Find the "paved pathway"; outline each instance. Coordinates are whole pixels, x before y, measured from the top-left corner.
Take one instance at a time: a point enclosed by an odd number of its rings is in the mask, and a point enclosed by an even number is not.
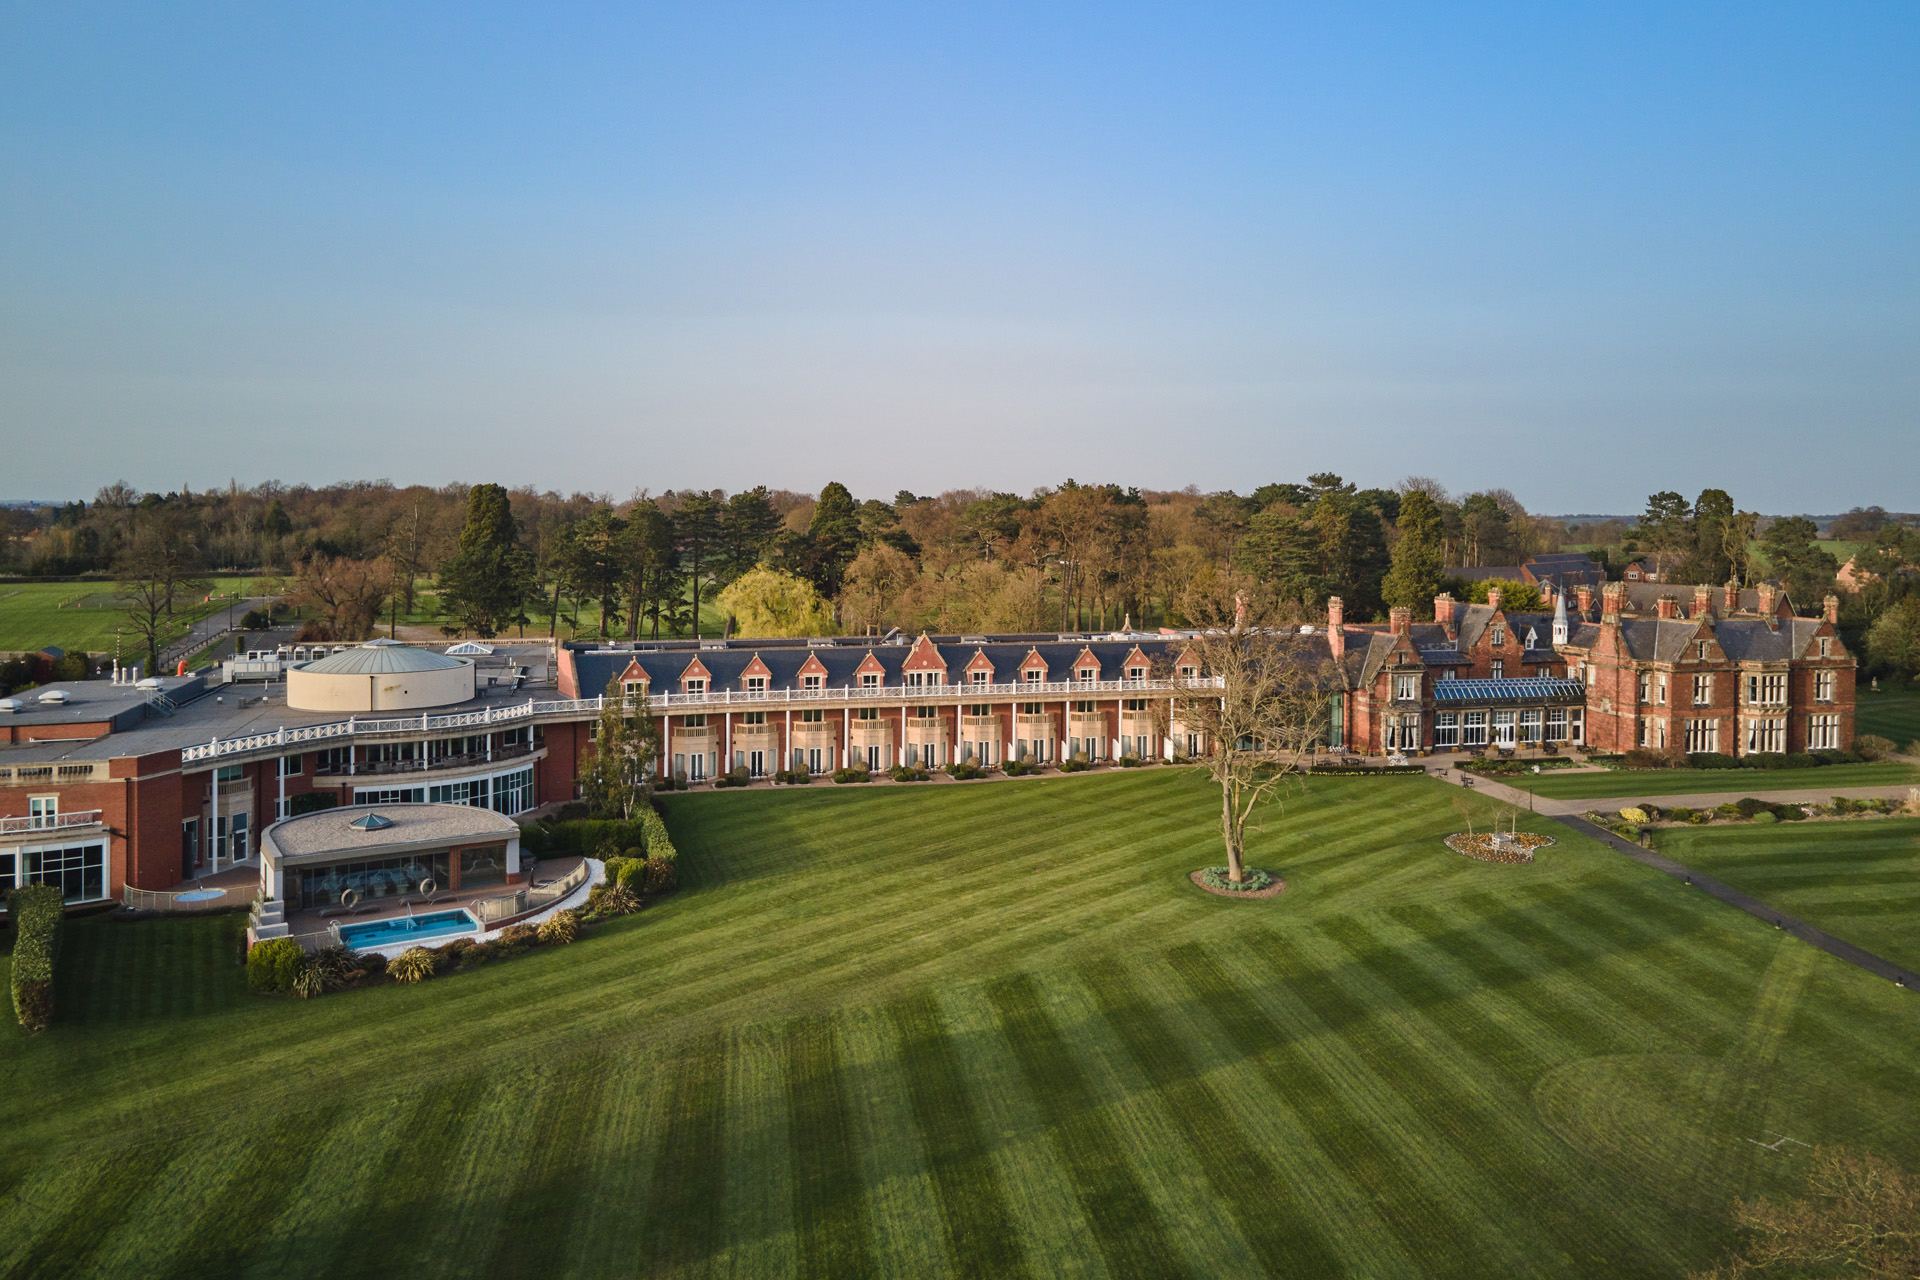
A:
[[[1910,989],[1920,989],[1920,974],[1833,936],[1808,923],[1662,855],[1621,838],[1578,815],[1590,809],[1604,812],[1629,806],[1633,798],[1617,798],[1562,801],[1530,796],[1505,784],[1472,777],[1471,789],[1523,808],[1533,798],[1536,812],[1554,815],[1556,821],[1651,868],[1675,878],[1870,973]],[[1825,792],[1773,791],[1730,793],[1726,796],[1648,797],[1651,802],[1662,805],[1685,798],[1700,806],[1753,795],[1777,802],[1824,801],[1837,794],[1857,798],[1880,796],[1904,797],[1910,787],[1834,788]],[[1451,770],[1433,772],[1457,784],[1466,776]]]
[[[1457,785],[1470,778],[1472,789],[1531,811],[1551,815],[1576,815],[1594,811],[1610,814],[1626,807],[1649,804],[1665,809],[1673,807],[1708,808],[1751,796],[1777,803],[1828,803],[1836,795],[1854,799],[1876,798],[1902,800],[1917,787],[1912,783],[1873,787],[1845,787],[1778,789],[1752,788],[1728,792],[1579,798],[1558,798],[1534,795],[1523,787],[1449,769],[1433,769],[1428,772]]]

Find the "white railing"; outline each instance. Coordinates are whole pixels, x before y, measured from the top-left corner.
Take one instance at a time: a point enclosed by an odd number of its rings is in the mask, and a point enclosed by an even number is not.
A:
[[[1090,681],[1020,682],[985,685],[966,684],[725,691],[649,695],[649,709],[658,712],[818,704],[824,702],[886,702],[904,705],[946,701],[1040,701],[1224,687],[1223,677],[1203,677],[1181,680],[1159,679]],[[277,730],[182,748],[182,764],[361,735],[386,735],[415,732],[423,733],[510,723],[537,717],[600,714],[605,697],[540,701],[450,714],[376,718],[352,717],[345,721]]]
[[[101,819],[102,810],[87,810],[45,815],[0,818],[0,834],[9,834],[66,829],[97,825]]]
[[[225,886],[221,894],[208,898],[194,898],[185,896],[204,891],[186,890],[175,892],[149,891],[130,886],[123,886],[122,901],[127,908],[165,913],[186,913],[223,910],[252,905],[259,897],[258,883],[237,886]]]
[[[466,908],[485,927],[491,927],[498,922],[536,911],[564,899],[587,881],[591,873],[591,864],[583,858],[575,869],[557,882],[535,888],[523,888],[505,896],[474,901],[466,904]]]

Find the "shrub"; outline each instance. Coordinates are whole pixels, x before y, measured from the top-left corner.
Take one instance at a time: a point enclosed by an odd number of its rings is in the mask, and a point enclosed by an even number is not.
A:
[[[720,780],[719,785],[733,787],[748,787],[751,782],[751,775],[745,765],[739,765],[730,771],[724,778]]]
[[[1116,762],[1121,768],[1138,768],[1141,764],[1141,760],[1135,756],[1127,755],[1122,755]]]
[[[435,950],[437,970],[444,972],[459,967],[466,955],[478,945],[472,937],[455,938]]]
[[[1805,807],[1797,804],[1784,804],[1777,807],[1773,812],[1780,821],[1798,821],[1805,820],[1808,816]]]
[[[538,944],[541,940],[536,926],[526,923],[519,923],[506,927],[496,942],[503,947],[517,949],[526,949]]]
[[[582,931],[582,922],[577,910],[564,910],[555,913],[537,927],[541,943],[552,945],[564,945],[577,940]]]
[[[812,780],[811,774],[804,769],[788,771],[777,771],[774,777],[774,782],[792,785],[808,785]]]
[[[1092,766],[1088,761],[1081,757],[1077,756],[1062,763],[1060,767],[1063,773],[1075,773],[1089,770]]]
[[[374,952],[357,958],[358,967],[364,971],[371,980],[379,980],[385,976],[389,967],[389,961],[382,953]]]
[[[958,780],[972,780],[984,776],[987,771],[981,767],[977,761],[970,759],[954,762],[948,766],[947,771],[950,776]]]
[[[1016,759],[1005,762],[1004,773],[1009,777],[1019,777],[1037,774],[1043,771],[1043,766],[1037,762],[1023,759]]]
[[[1766,752],[1768,753],[1752,753],[1745,757],[1746,767],[1764,770],[1782,770],[1794,767],[1785,753]]]
[[[311,999],[324,993],[328,987],[326,971],[317,959],[309,958],[301,967],[292,985],[292,994],[301,999]]]
[[[1224,892],[1254,892],[1270,887],[1274,878],[1265,871],[1257,868],[1243,867],[1243,880],[1237,883],[1228,879],[1230,869],[1224,866],[1206,867],[1201,872],[1203,882],[1209,887]]]
[[[1774,812],[1769,810],[1757,813],[1752,817],[1751,821],[1758,824],[1770,824],[1779,821]]]
[[[890,771],[890,776],[894,782],[917,782],[930,780],[932,776],[928,770],[923,767],[901,764],[893,767]]]
[[[643,905],[642,899],[630,890],[617,884],[603,885],[595,887],[603,891],[597,904],[600,912],[610,916],[624,916],[633,914],[641,909]]]
[[[648,859],[645,865],[645,875],[644,888],[646,893],[656,895],[672,892],[676,886],[677,869],[675,861],[670,858],[660,857]]]
[[[1753,797],[1746,797],[1734,803],[1732,807],[1736,815],[1743,819],[1751,819],[1762,812],[1771,812],[1772,807],[1769,802]]]
[[[1694,811],[1690,808],[1682,806],[1675,806],[1667,811],[1666,816],[1669,820],[1677,822],[1693,822]]]
[[[1617,834],[1623,838],[1632,841],[1638,841],[1641,833],[1639,828],[1630,824],[1622,824],[1615,829]]]
[[[414,947],[405,951],[388,965],[388,973],[397,982],[412,984],[428,980],[434,976],[437,968],[437,960],[434,953],[423,947]]]
[[[648,862],[645,858],[635,859],[630,858],[623,860],[616,882],[618,886],[635,894],[646,893],[648,870]],[[671,869],[672,864],[670,860],[661,859],[662,863]]]
[[[1631,769],[1661,769],[1670,767],[1670,759],[1665,753],[1645,748],[1635,748],[1627,751],[1623,758],[1624,767]]]
[[[1629,824],[1638,825],[1646,825],[1650,820],[1647,810],[1639,807],[1629,807],[1619,811],[1621,818]]]
[[[1706,810],[1691,811],[1686,821],[1693,825],[1704,825],[1711,822],[1713,815],[1712,811]]]
[[[1727,770],[1742,768],[1740,760],[1733,756],[1721,753],[1703,753],[1692,753],[1687,758],[1691,768],[1703,770]]]
[[[1799,752],[1801,753],[1789,753],[1786,758],[1788,762],[1787,767],[1792,768],[1808,768],[1826,765],[1829,761],[1812,753]]]
[[[503,953],[496,943],[482,942],[469,946],[460,953],[458,960],[458,969],[465,970],[476,968]]]
[[[871,781],[871,775],[868,769],[861,767],[842,767],[835,770],[831,776],[833,781],[837,784],[867,783]]]
[[[1857,736],[1851,749],[1864,760],[1870,762],[1883,760],[1895,753],[1895,744],[1887,738],[1877,735],[1868,734]]]
[[[16,1015],[23,1030],[36,1033],[50,1025],[54,1015],[54,973],[60,947],[63,915],[60,889],[50,885],[28,885],[12,890],[7,897],[9,915],[16,933],[11,965],[11,988]]]
[[[247,954],[247,981],[249,989],[256,993],[291,993],[306,961],[304,949],[293,938],[275,938],[256,943]]]
[[[637,821],[641,831],[642,838],[640,842],[649,860],[657,857],[671,860],[677,857],[677,852],[668,833],[665,823],[657,811],[650,806],[642,810]]]

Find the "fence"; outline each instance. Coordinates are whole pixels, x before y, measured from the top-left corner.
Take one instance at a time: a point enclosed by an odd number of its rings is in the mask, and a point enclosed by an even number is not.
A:
[[[496,898],[480,900],[467,904],[467,910],[479,920],[483,927],[490,928],[502,921],[540,910],[562,900],[586,883],[591,874],[589,861],[583,859],[574,870],[557,882],[536,888],[523,888],[511,894]]]
[[[187,890],[179,892],[163,892],[143,890],[129,885],[123,887],[122,903],[130,909],[177,914],[228,910],[251,905],[260,896],[257,882],[226,888],[215,896],[203,896],[208,890]]]

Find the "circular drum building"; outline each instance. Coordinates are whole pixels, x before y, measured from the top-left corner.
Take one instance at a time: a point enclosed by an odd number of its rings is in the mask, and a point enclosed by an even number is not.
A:
[[[474,662],[408,646],[389,639],[377,639],[289,671],[287,697],[289,709],[346,713],[363,713],[418,710],[463,702],[475,696],[476,684]]]

